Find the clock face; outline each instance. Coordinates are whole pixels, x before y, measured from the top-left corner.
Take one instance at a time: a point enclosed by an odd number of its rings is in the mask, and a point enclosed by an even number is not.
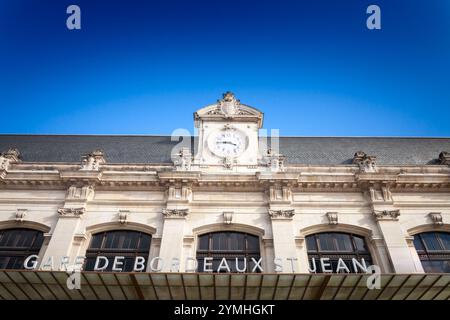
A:
[[[208,143],[209,149],[216,155],[222,157],[237,157],[245,151],[246,147],[246,136],[244,133],[237,130],[225,130],[212,135]]]

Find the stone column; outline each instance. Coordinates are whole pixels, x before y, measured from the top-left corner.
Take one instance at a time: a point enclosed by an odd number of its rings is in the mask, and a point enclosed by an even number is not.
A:
[[[61,259],[64,257],[69,257],[68,265],[72,266],[75,261],[75,257],[70,257],[71,252],[74,244],[74,239],[77,234],[81,219],[85,213],[88,201],[92,200],[94,196],[94,189],[93,185],[71,185],[67,191],[64,207],[58,209],[59,218],[55,227],[52,232],[51,237],[40,266],[43,269],[48,269],[52,268],[56,270],[61,269]]]
[[[408,273],[423,272],[423,269],[417,267],[416,262],[399,223],[398,224],[399,210],[374,210],[373,213],[377,221],[380,230],[383,236],[386,247],[395,273]]]
[[[184,230],[186,217],[189,211],[188,209],[163,209],[164,223],[162,233],[162,237],[159,256],[161,259],[158,265],[158,269],[161,268],[160,271],[167,272],[173,272],[184,271],[183,250]],[[152,267],[156,269],[156,261]]]
[[[292,218],[294,215],[294,209],[269,209],[269,215],[271,219],[275,258],[282,258],[275,263],[282,265],[282,270],[278,271],[279,272],[287,273],[294,272],[299,272],[299,257],[297,256],[295,240],[292,223]]]

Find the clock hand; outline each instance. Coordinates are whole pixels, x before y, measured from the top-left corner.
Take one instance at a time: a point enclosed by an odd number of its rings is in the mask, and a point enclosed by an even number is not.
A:
[[[229,141],[223,141],[220,143],[225,144],[230,144],[236,146],[238,146],[234,143]]]

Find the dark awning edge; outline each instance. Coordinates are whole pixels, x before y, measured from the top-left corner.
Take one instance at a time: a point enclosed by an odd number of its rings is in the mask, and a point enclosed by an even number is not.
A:
[[[69,290],[66,284],[68,276],[65,272],[56,271],[2,270],[0,274],[0,299],[11,300],[130,300],[137,299],[160,300],[318,300],[450,300],[450,274],[382,274],[381,279],[381,288],[369,290],[365,284],[369,275],[363,274],[238,274],[180,273],[139,273],[81,272],[81,290]]]

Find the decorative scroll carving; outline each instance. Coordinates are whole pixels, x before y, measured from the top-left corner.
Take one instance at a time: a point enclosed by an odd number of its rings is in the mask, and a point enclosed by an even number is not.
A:
[[[82,207],[80,208],[62,208],[58,209],[58,213],[63,217],[80,217],[84,214],[86,209]]]
[[[338,223],[338,213],[336,212],[327,212],[326,214],[330,225],[337,225]]]
[[[127,210],[119,210],[118,219],[119,217],[119,223],[124,224],[126,223],[129,215],[129,211]]]
[[[444,151],[439,154],[439,163],[443,165],[450,165],[450,153],[445,151]]]
[[[400,215],[400,211],[398,210],[384,210],[378,211],[380,210],[374,210],[373,213],[377,221],[386,220],[391,220],[396,221]]]
[[[233,216],[233,212],[223,212],[223,218],[224,224],[228,224],[228,225],[232,223]]]
[[[0,170],[7,170],[11,162],[20,162],[20,152],[15,148],[11,148],[7,151],[5,152],[0,154]]]
[[[354,155],[352,163],[358,165],[360,169],[361,172],[368,172],[366,173],[376,172],[376,166],[375,162],[376,158],[375,156],[370,156],[365,153],[361,151],[357,151]]]
[[[295,214],[294,209],[282,210],[275,210],[269,209],[269,213],[268,211],[269,216],[273,219],[291,219]]]
[[[17,209],[17,210],[15,214],[15,221],[21,223],[19,222],[23,222],[27,213],[27,209]]]
[[[174,164],[177,171],[189,171],[191,168],[192,160],[192,156],[191,151],[188,147],[183,147],[180,151],[176,156],[177,156],[174,161]]]
[[[98,171],[101,164],[103,164],[106,162],[105,160],[103,151],[99,150],[96,150],[91,153],[83,156],[80,170],[91,171]]]
[[[164,209],[163,208],[162,213],[165,218],[184,218],[188,215],[189,211],[189,209]]]
[[[439,212],[430,212],[428,215],[432,221],[434,225],[443,225],[443,221],[442,214]]]

